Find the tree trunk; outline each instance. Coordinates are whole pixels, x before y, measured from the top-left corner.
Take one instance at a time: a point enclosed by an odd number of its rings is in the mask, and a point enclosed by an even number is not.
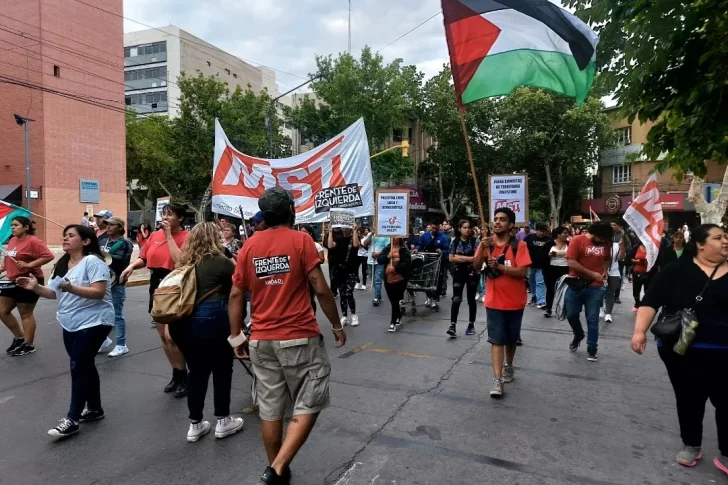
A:
[[[198,215],[201,219],[196,222],[200,222],[204,221],[204,218],[207,207],[211,203],[212,187],[212,181],[211,181],[204,193],[202,199],[199,210]]]
[[[688,195],[688,200],[695,205],[696,211],[700,216],[702,224],[710,223],[715,224],[720,224],[726,211],[726,207],[728,204],[728,171],[726,169],[719,195],[715,200],[708,204],[705,200],[704,193],[704,180],[696,175],[692,180]]]
[[[558,170],[558,193],[555,210],[553,216],[557,226],[560,222],[560,211],[562,206],[563,200],[564,185],[563,178],[563,174],[562,165],[559,161]]]
[[[555,195],[554,194],[553,182],[550,170],[550,164],[547,162],[545,162],[545,171],[551,211],[551,216],[558,224],[558,213]]]

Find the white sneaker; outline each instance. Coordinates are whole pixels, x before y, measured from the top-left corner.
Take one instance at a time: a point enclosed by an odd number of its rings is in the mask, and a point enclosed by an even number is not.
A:
[[[367,289],[367,286],[366,285],[362,285],[361,289],[364,291],[368,290]]]
[[[239,417],[228,416],[223,418],[218,418],[215,430],[215,438],[221,439],[226,437],[237,433],[243,429],[244,423],[243,418]]]
[[[613,322],[613,319],[611,314],[606,314],[605,317],[605,322]]]
[[[361,290],[362,288],[361,284],[359,283],[357,283],[354,288],[356,290]]]
[[[109,351],[109,350],[113,344],[113,341],[109,338],[107,337],[102,345],[99,350],[98,353],[103,353]]]
[[[346,316],[342,316],[340,322],[342,326],[348,325],[348,320]]]
[[[600,320],[601,319],[605,317],[605,313],[603,309],[600,309],[599,316]]]
[[[124,345],[122,346],[118,345],[107,355],[110,357],[117,357],[125,354],[129,352],[128,346]]]
[[[202,421],[198,423],[190,423],[189,429],[187,435],[187,442],[196,442],[210,431],[211,427],[210,423],[207,421]]]
[[[358,326],[359,324],[359,320],[358,315],[354,314],[353,314],[351,318],[351,326],[354,327]]]

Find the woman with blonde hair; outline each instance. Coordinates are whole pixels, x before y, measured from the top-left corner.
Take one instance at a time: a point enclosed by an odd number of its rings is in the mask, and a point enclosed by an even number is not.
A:
[[[196,442],[211,430],[209,421],[203,421],[203,410],[210,373],[213,377],[214,395],[214,413],[217,418],[215,433],[216,438],[224,438],[243,430],[243,418],[230,416],[230,402],[233,367],[233,350],[227,341],[230,331],[228,315],[228,297],[230,293],[235,265],[225,254],[225,249],[220,239],[219,228],[215,223],[207,222],[196,225],[191,231],[176,265],[177,268],[194,266],[197,290],[195,309],[189,317],[169,325],[169,332],[184,356],[189,369],[187,397],[191,423],[187,435],[187,442]]]

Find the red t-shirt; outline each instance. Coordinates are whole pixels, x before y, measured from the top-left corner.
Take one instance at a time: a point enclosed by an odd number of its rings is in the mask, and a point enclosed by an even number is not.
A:
[[[521,310],[525,308],[527,302],[526,283],[525,278],[514,277],[509,274],[502,274],[496,278],[488,278],[486,284],[486,294],[484,306],[489,309],[502,310]],[[497,258],[505,252],[505,266],[514,268],[530,266],[532,262],[529,253],[527,245],[523,241],[519,241],[517,253],[514,262],[513,252],[510,246],[510,242],[504,244],[500,246],[496,244],[493,250],[492,257]]]
[[[611,261],[610,249],[602,245],[595,245],[587,235],[574,236],[567,249],[566,258],[575,260],[580,264],[587,269],[601,274],[604,273],[606,268],[605,263]],[[603,286],[603,280],[592,281],[591,286],[599,287]],[[583,277],[583,275],[576,273],[573,269],[569,269],[569,276],[578,277]]]
[[[140,258],[146,260],[146,267],[150,269],[156,269],[163,268],[171,271],[175,269],[175,264],[171,256],[165,234],[163,230],[157,230],[151,234],[147,242],[141,249]],[[182,249],[189,234],[189,231],[181,231],[172,236],[178,247]]]
[[[635,273],[643,274],[647,272],[647,254],[645,249],[641,245],[636,251],[634,259],[640,260],[640,263],[633,264],[633,269]]]
[[[250,238],[239,253],[233,282],[239,289],[252,292],[252,327],[251,340],[288,340],[315,337],[321,333],[311,305],[308,283],[308,274],[320,264],[318,253],[308,234],[285,228],[276,228],[256,232],[254,237]]]
[[[34,236],[27,236],[22,239],[12,237],[8,243],[4,264],[7,278],[14,281],[17,277],[27,275],[31,273],[37,278],[41,278],[44,276],[41,266],[30,271],[21,271],[17,266],[13,259],[26,263],[30,263],[42,258],[54,258],[53,254],[43,241]]]

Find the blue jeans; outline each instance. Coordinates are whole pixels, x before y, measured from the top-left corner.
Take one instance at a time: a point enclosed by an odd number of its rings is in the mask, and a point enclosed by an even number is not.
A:
[[[382,286],[384,278],[386,266],[379,264],[375,264],[374,267],[373,279],[374,293],[374,299],[381,300],[382,298]]]
[[[99,325],[73,332],[63,329],[63,340],[65,348],[70,359],[70,365],[72,385],[71,394],[71,401],[67,418],[77,423],[85,406],[94,411],[101,411],[100,380],[95,364],[95,358],[99,349],[111,330],[111,326]]]
[[[115,326],[116,346],[126,346],[126,324],[123,309],[126,296],[126,287],[122,285],[115,285],[111,287],[111,292],[115,316]]]
[[[575,336],[583,338],[584,332],[580,319],[582,307],[584,307],[587,325],[587,348],[596,350],[598,345],[599,329],[599,313],[605,293],[603,287],[598,287],[590,286],[580,290],[567,289],[565,297],[565,306],[567,319],[573,331]]]
[[[532,294],[532,299],[535,299],[538,305],[545,305],[546,301],[546,286],[544,280],[543,269],[530,268],[528,278],[529,276],[529,284]]]

